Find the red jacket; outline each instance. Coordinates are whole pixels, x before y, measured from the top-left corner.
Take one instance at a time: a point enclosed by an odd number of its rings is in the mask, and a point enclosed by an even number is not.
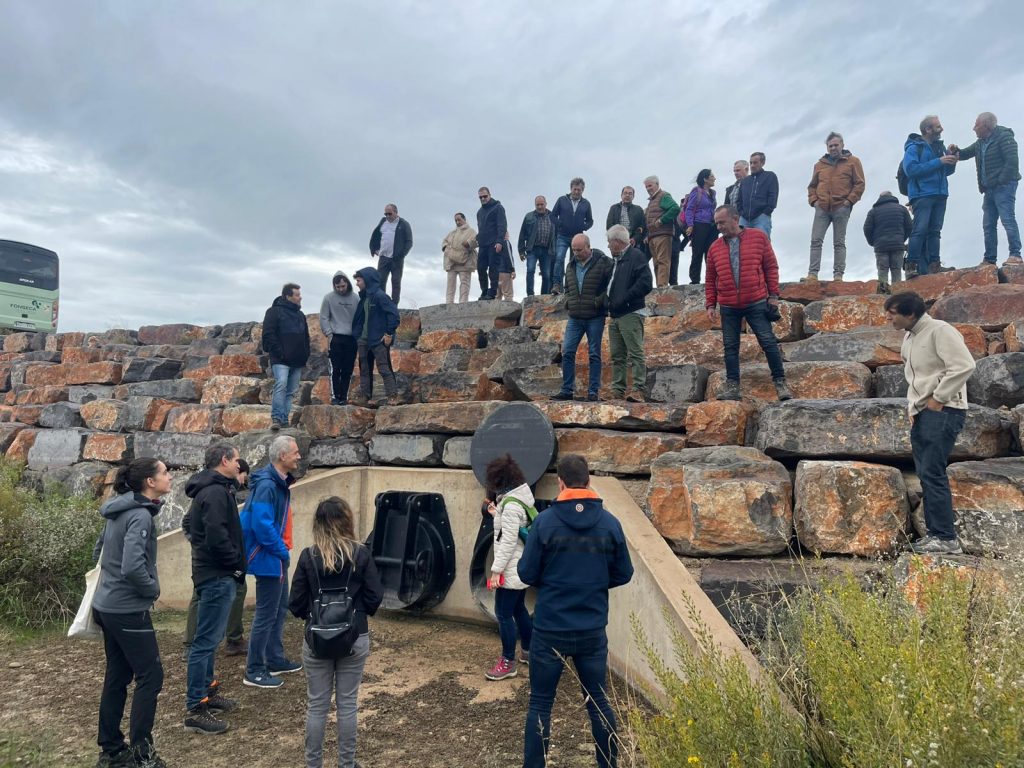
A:
[[[740,232],[740,277],[738,289],[733,277],[730,261],[729,244],[723,236],[713,243],[707,255],[706,282],[706,307],[710,308],[719,305],[732,308],[743,308],[779,294],[779,274],[777,261],[769,239],[761,230],[747,227]]]

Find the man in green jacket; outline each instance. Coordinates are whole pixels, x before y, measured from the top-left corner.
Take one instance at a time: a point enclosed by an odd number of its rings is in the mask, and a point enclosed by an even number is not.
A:
[[[1002,220],[1009,247],[1008,264],[1021,264],[1021,240],[1015,216],[1015,195],[1020,178],[1017,144],[1012,129],[999,125],[996,116],[991,112],[984,112],[978,115],[973,129],[978,139],[975,143],[961,149],[951,144],[948,150],[958,154],[961,160],[975,158],[979,190],[983,195],[983,220],[984,256],[982,264],[997,264],[997,221]]]
[[[571,255],[565,274],[565,301],[569,316],[563,340],[562,355],[563,382],[560,392],[551,399],[558,400],[570,400],[574,399],[576,351],[585,333],[589,350],[589,376],[587,400],[593,402],[599,401],[599,392],[601,381],[601,345],[607,311],[607,291],[613,268],[613,261],[600,251],[591,248],[589,237],[581,233],[573,237],[570,247]]]

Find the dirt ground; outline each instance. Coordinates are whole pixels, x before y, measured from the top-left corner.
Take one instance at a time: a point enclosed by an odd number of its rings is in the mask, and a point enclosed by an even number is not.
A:
[[[358,760],[364,768],[501,768],[521,765],[523,725],[529,697],[528,671],[521,665],[517,679],[488,683],[482,674],[499,655],[497,630],[390,613],[371,618],[372,648],[359,698]],[[225,716],[232,729],[222,736],[201,736],[183,730],[185,674],[181,643],[184,614],[164,612],[154,616],[165,669],[155,731],[158,750],[170,766],[273,768],[302,765],[306,684],[302,673],[285,676],[286,684],[276,691],[243,687],[244,657],[217,657],[225,695],[240,701],[240,710]],[[16,642],[0,634],[0,737],[13,734],[25,744],[42,738],[53,751],[56,767],[93,766],[96,760],[95,729],[104,665],[101,643],[53,636],[32,642]],[[588,718],[578,686],[568,672],[562,679],[552,721],[552,768],[573,768],[594,765]],[[301,623],[289,618],[285,634],[285,647],[292,658],[301,658]],[[324,765],[335,764],[337,750],[331,710]],[[613,683],[617,699],[624,695],[623,686]]]

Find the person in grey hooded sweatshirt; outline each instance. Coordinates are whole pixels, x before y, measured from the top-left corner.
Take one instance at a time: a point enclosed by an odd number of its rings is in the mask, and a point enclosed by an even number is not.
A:
[[[99,545],[100,580],[92,602],[93,617],[103,634],[106,668],[99,709],[98,744],[102,751],[97,766],[126,767],[162,768],[165,764],[156,753],[152,734],[158,697],[164,675],[149,609],[161,593],[156,570],[157,540],[154,518],[161,508],[161,497],[171,490],[171,476],[163,462],[153,458],[138,458],[119,470],[114,485],[116,495],[103,504],[100,511],[106,522]],[[129,721],[129,743],[125,742],[121,727],[128,687],[133,678],[136,682]]]
[[[338,270],[333,277],[333,290],[324,297],[319,316],[321,330],[330,341],[329,352],[331,367],[331,405],[346,405],[348,400],[348,392],[354,368],[357,351],[357,343],[352,331],[352,322],[359,303],[359,297],[353,289],[352,283],[344,272]]]

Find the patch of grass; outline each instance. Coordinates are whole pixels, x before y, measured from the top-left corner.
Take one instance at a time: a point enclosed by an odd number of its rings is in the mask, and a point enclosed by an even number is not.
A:
[[[95,498],[69,494],[59,485],[49,484],[40,494],[19,485],[23,466],[0,458],[0,623],[10,628],[37,629],[68,624],[73,617],[84,590],[84,574],[92,565],[92,550],[102,525]]]
[[[22,733],[2,732],[0,736],[0,768],[52,768],[59,765],[72,768],[91,764],[91,762],[79,762],[69,765],[64,757],[57,757],[57,750],[47,741],[37,735],[31,736]]]

